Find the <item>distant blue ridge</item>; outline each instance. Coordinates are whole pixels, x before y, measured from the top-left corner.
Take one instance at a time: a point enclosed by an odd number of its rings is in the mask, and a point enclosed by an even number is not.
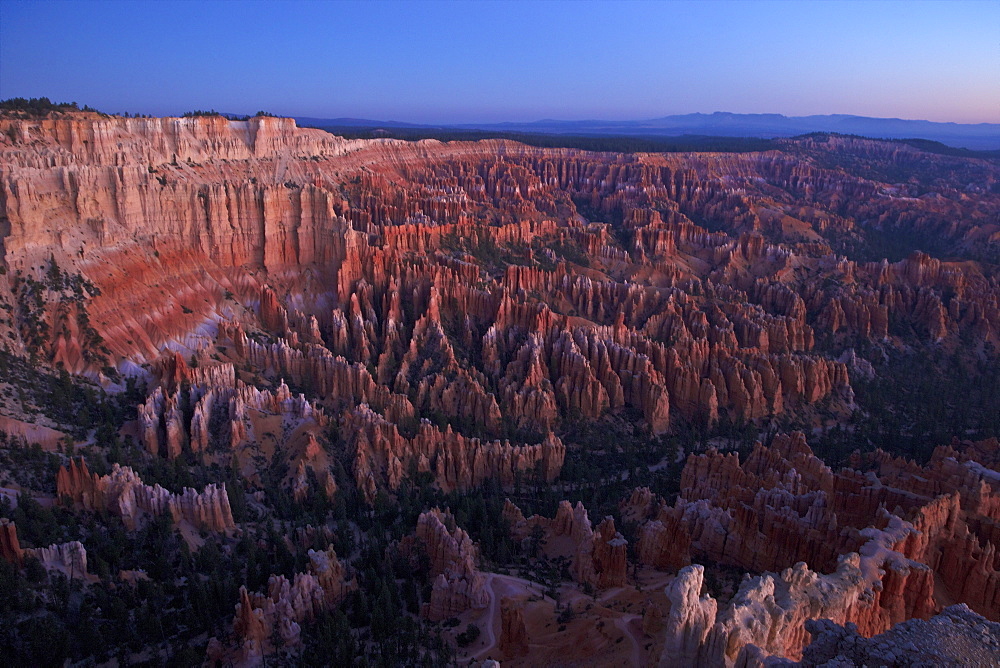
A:
[[[778,114],[742,114],[716,112],[711,114],[697,113],[667,116],[647,120],[619,121],[588,120],[570,121],[548,119],[531,122],[473,123],[453,124],[424,124],[351,118],[328,119],[297,117],[299,125],[317,126],[444,129],[553,134],[675,136],[692,135],[768,138],[793,136],[815,132],[829,132],[887,139],[927,139],[955,147],[976,150],[1000,150],[1000,124],[987,123],[973,124],[948,123],[890,118],[878,118],[841,114],[788,117]]]

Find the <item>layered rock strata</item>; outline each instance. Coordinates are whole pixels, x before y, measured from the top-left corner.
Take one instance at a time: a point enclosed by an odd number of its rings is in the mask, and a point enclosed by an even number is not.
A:
[[[880,145],[855,141],[799,142],[795,154],[699,155],[625,155],[533,148],[502,141],[471,143],[347,141],[279,119],[80,119],[0,120],[4,215],[12,222],[5,249],[11,270],[42,285],[49,261],[88,280],[85,311],[65,310],[54,286],[42,294],[42,311],[22,310],[17,335],[26,342],[43,326],[54,335],[47,353],[74,371],[100,374],[99,358],[126,368],[155,358],[163,348],[204,351],[236,320],[281,340],[232,342],[252,364],[311,387],[332,404],[369,404],[393,422],[432,413],[492,437],[504,430],[503,415],[522,428],[546,432],[569,415],[590,418],[627,407],[640,411],[654,433],[667,430],[678,420],[753,419],[802,409],[826,398],[848,409],[853,398],[845,366],[835,360],[849,344],[893,339],[889,321],[906,322],[928,341],[943,341],[965,331],[996,343],[997,284],[968,264],[946,263],[919,253],[897,263],[855,263],[824,248],[824,233],[853,234],[855,214],[946,231],[946,220],[962,220],[967,238],[994,242],[985,213],[995,196],[985,192],[957,195],[942,184],[939,202],[891,196],[872,182],[819,167],[808,155],[857,151],[870,160],[915,160],[916,152],[882,155]],[[168,453],[178,445],[163,424]],[[711,233],[697,219],[728,231]]]

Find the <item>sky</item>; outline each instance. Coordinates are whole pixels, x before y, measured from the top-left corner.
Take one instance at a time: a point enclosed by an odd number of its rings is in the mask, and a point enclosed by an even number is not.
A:
[[[625,120],[695,112],[779,113],[791,116],[836,113],[967,123],[1000,122],[1000,1],[776,1],[519,2],[459,1],[448,2],[196,1],[46,1],[0,0],[0,98],[45,96],[55,101],[77,101],[107,112],[175,115],[194,109],[330,118],[347,117],[427,123],[530,121],[547,118]]]

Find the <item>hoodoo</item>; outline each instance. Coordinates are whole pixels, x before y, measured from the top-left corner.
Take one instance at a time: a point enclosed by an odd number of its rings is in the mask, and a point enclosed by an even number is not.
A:
[[[4,426],[0,444],[0,563],[14,599],[3,615],[16,662],[33,663],[39,624],[52,629],[61,653],[51,663],[118,660],[257,665],[264,661],[460,665],[469,663],[741,666],[902,656],[920,633],[989,640],[1000,614],[1000,447],[996,439],[1000,371],[999,166],[988,158],[927,153],[910,145],[841,136],[803,136],[751,152],[637,153],[537,147],[501,139],[470,141],[347,139],[276,117],[130,118],[66,111],[0,115],[0,388]]]

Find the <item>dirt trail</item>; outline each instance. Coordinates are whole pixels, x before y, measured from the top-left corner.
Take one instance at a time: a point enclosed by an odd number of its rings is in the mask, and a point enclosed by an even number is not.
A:
[[[648,665],[644,659],[644,654],[640,638],[637,638],[633,630],[630,626],[630,622],[637,619],[641,619],[641,615],[625,615],[614,620],[615,625],[632,642],[632,651],[630,657],[630,665],[636,668],[643,668]]]
[[[487,645],[472,657],[477,661],[481,660],[483,656],[493,649],[497,643],[497,634],[495,631],[495,626],[499,610],[499,597],[494,588],[494,574],[487,574],[487,584],[486,584],[490,599],[486,617],[481,621],[485,626],[485,630],[489,639]]]
[[[487,645],[469,657],[479,662],[487,657],[489,653],[497,647],[502,621],[500,613],[500,601],[505,596],[518,596],[526,594],[543,597],[542,589],[538,584],[528,580],[507,575],[501,575],[490,573],[486,575],[487,581],[486,585],[490,600],[485,616],[479,620],[480,626],[485,626],[484,630],[488,639]]]

